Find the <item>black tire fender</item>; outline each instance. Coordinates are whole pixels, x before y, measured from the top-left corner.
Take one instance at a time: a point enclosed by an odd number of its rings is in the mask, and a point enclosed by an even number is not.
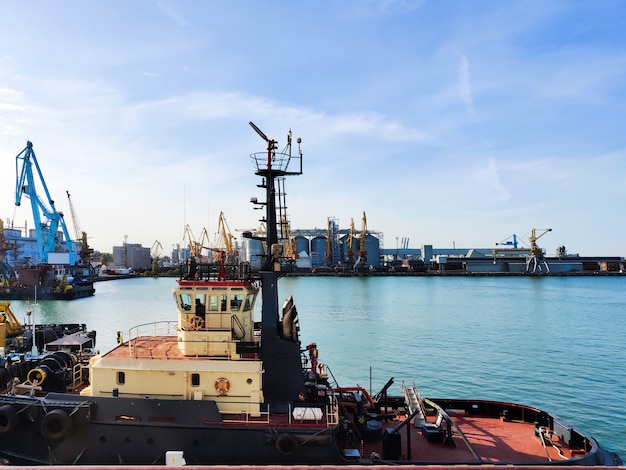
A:
[[[0,406],[0,434],[8,433],[14,430],[17,425],[18,418],[17,415],[17,411],[13,405],[7,405]]]
[[[52,441],[60,440],[66,438],[71,433],[73,426],[72,419],[67,413],[67,412],[61,409],[54,409],[47,413],[42,419],[40,428],[42,436],[47,440]]]
[[[298,442],[295,436],[290,434],[284,433],[279,435],[276,439],[276,448],[280,454],[285,455],[289,455],[293,454],[296,450],[298,446]]]

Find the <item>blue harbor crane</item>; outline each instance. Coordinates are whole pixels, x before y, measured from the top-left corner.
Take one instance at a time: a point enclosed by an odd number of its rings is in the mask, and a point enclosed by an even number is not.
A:
[[[496,245],[500,245],[513,246],[514,250],[518,248],[518,240],[516,234],[513,234],[512,236],[505,240],[500,242],[497,242]]]
[[[35,154],[33,150],[33,144],[28,140],[26,148],[16,156],[16,196],[15,205],[20,206],[23,195],[30,199],[36,234],[39,257],[39,263],[74,265],[76,261],[76,254],[74,248],[74,243],[65,224],[63,213],[56,210],[53,200],[49,192]],[[44,191],[47,204],[38,196],[35,184],[35,176],[33,170],[33,165],[36,171]],[[63,248],[57,238],[59,227],[65,236],[66,248]]]

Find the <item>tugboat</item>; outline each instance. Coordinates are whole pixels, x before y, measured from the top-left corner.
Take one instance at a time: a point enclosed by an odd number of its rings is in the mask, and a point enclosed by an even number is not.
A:
[[[399,396],[389,395],[393,378],[374,396],[362,387],[340,386],[328,366],[322,363],[315,343],[302,347],[297,307],[292,297],[281,303],[278,298],[278,280],[288,268],[278,227],[284,223],[284,178],[302,174],[300,139],[297,154],[292,154],[291,131],[283,151],[256,126],[249,123],[267,144],[267,151],[251,155],[266,201],[250,200],[264,209],[265,234],[244,233],[244,237],[262,241],[265,248],[261,266],[256,272],[245,262],[227,262],[223,255],[217,263],[204,263],[193,258],[186,261],[172,293],[177,309],[177,320],[139,324],[111,351],[92,357],[88,366],[56,364],[57,370],[67,369],[65,390],[42,368],[0,396],[0,455],[7,464],[92,465],[216,465],[223,464],[256,465],[454,464],[617,465],[620,458],[600,447],[594,438],[546,412],[528,406],[480,400],[435,399],[422,397],[414,384],[402,384]],[[259,292],[262,297],[261,322],[255,321],[254,312]]]

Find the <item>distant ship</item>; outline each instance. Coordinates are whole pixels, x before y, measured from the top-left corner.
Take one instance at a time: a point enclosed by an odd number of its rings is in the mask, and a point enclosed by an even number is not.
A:
[[[0,300],[72,300],[94,295],[95,291],[94,284],[90,276],[82,277],[75,272],[83,270],[74,270],[74,274],[67,272],[65,267],[45,264],[15,269],[16,274],[14,278],[9,277],[0,288]]]
[[[302,151],[293,154],[290,132],[285,151],[277,152],[277,142],[266,137],[253,123],[249,123],[266,142],[268,151],[251,155],[266,199],[250,201],[264,212],[265,232],[261,235],[245,232],[244,237],[261,241],[265,249],[258,272],[224,253],[216,262],[205,264],[192,257],[185,262],[173,291],[177,315],[172,321],[152,322],[153,312],[145,311],[147,323],[137,326],[110,351],[93,357],[86,368],[61,360],[33,366],[25,382],[5,384],[6,392],[0,396],[0,455],[7,464],[94,465],[219,465],[291,465],[423,464],[618,465],[620,457],[602,448],[593,437],[551,414],[531,406],[477,399],[425,398],[414,384],[403,383],[399,395],[390,393],[393,378],[374,396],[361,386],[341,386],[328,365],[321,363],[316,343],[300,344],[299,314],[292,296],[279,303],[277,285],[287,263],[279,228],[284,222],[284,179],[302,174]],[[261,292],[261,322],[254,320],[254,307]]]

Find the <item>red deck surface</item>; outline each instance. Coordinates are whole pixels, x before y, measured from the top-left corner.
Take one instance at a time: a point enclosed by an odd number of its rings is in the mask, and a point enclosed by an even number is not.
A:
[[[500,419],[475,417],[452,412],[450,416],[458,426],[484,464],[517,463],[555,463],[571,457],[569,450],[562,446],[563,457],[559,455],[558,450],[549,444],[544,447],[540,440],[534,436],[534,424],[517,421],[506,422]],[[480,463],[455,429],[453,433],[454,446],[445,445],[441,442],[430,442],[421,434],[421,430],[411,424],[409,429],[410,441],[410,458],[408,452],[406,428],[401,429],[402,451],[401,460],[417,461],[431,464]],[[382,456],[382,443],[365,443],[360,453],[367,459],[373,451]],[[399,421],[383,423],[384,427],[393,428]],[[558,447],[560,443],[555,435],[552,442]]]
[[[475,417],[460,413],[450,413],[451,417],[465,436],[481,460],[479,461],[455,428],[453,432],[454,447],[440,442],[429,442],[421,433],[420,429],[409,424],[410,452],[407,443],[407,428],[401,429],[401,461],[423,462],[429,464],[515,463],[555,463],[572,457],[566,446],[562,446],[563,455],[559,455],[558,449],[549,444],[545,446],[535,437],[533,424],[516,421],[507,422],[500,419]],[[180,360],[196,360],[196,358],[183,356],[178,347],[177,338],[170,336],[153,336],[130,340],[131,348],[126,342],[107,353],[104,357],[129,357]],[[377,454],[383,456],[382,441],[363,443],[359,450],[363,458],[367,459]],[[270,423],[285,425],[288,418],[284,415],[271,415]],[[394,428],[401,421],[395,420],[382,423],[384,428]],[[557,436],[553,437],[553,443],[560,448]],[[248,421],[249,425],[264,425],[253,421]],[[320,423],[307,423],[308,426],[320,426]],[[292,422],[295,427],[304,424]]]
[[[132,339],[116,347],[103,355],[103,357],[112,358],[117,358],[134,357],[139,358],[191,360],[196,360],[196,357],[186,357],[181,353],[176,336],[151,336],[147,337],[141,337]]]

